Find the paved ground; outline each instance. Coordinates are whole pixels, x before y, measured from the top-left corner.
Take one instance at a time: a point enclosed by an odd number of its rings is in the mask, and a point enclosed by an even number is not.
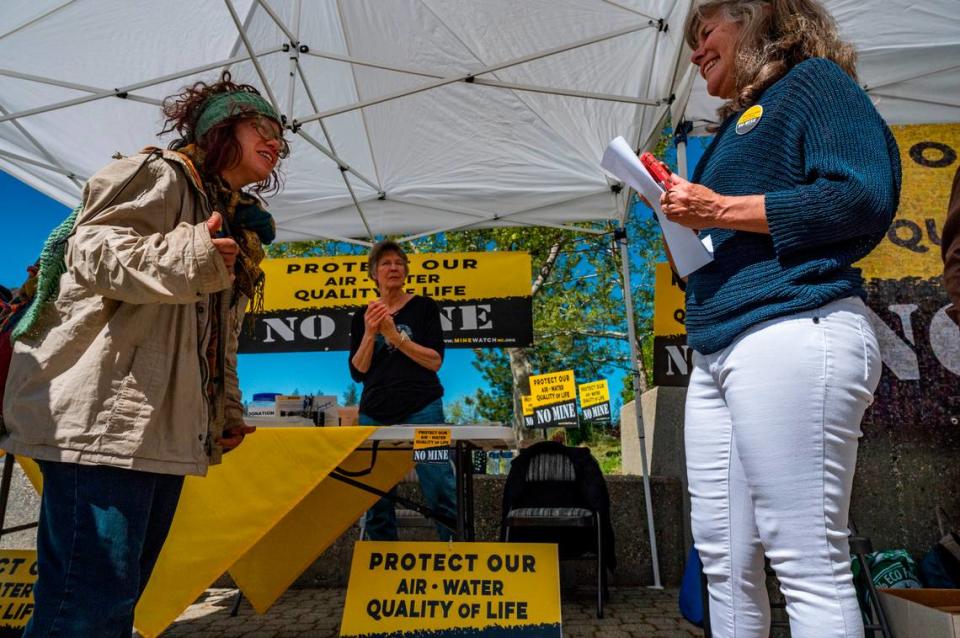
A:
[[[312,589],[290,590],[264,615],[257,615],[245,601],[237,617],[230,617],[229,612],[234,599],[234,589],[209,589],[203,597],[191,607],[163,634],[162,638],[188,637],[193,638],[336,638],[338,634],[345,589]],[[610,600],[605,607],[605,619],[596,619],[592,590],[583,590],[564,600],[562,606],[563,636],[578,637],[635,638],[665,638],[702,636],[701,630],[683,620],[678,611],[676,588],[659,591],[644,588],[611,588]]]

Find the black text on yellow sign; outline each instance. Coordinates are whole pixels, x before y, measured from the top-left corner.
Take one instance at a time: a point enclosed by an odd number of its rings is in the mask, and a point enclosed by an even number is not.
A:
[[[415,433],[413,451],[413,461],[420,463],[449,463],[449,447],[451,439],[451,432],[449,428],[416,428]]]
[[[23,628],[31,616],[34,609],[33,590],[37,575],[37,559],[35,550],[0,550],[0,628]]]
[[[654,310],[654,333],[653,352],[654,384],[660,386],[686,386],[689,379],[689,371],[692,359],[692,352],[686,342],[685,317],[685,294],[680,288],[680,280],[671,269],[668,263],[657,263],[656,268]]]
[[[611,416],[608,383],[606,379],[583,384],[578,386],[581,407],[584,419],[590,421],[601,423],[610,422]]]
[[[252,330],[245,331],[241,339],[241,352],[273,352],[345,350],[349,348],[350,321],[354,312],[361,311],[379,295],[376,285],[367,275],[366,256],[356,256],[280,259],[269,259],[262,262],[265,278],[263,311],[248,315]],[[530,287],[530,255],[524,252],[488,252],[482,253],[411,254],[406,289],[410,293],[435,299],[440,306],[442,326],[446,347],[522,347],[532,344],[532,305]]]
[[[576,403],[576,395],[574,374],[573,370],[563,371],[530,376],[531,401],[534,409],[534,427],[542,428],[555,427],[579,427],[579,416]]]
[[[380,638],[399,635],[441,638],[475,634],[482,629],[484,636],[497,637],[536,636],[561,637],[560,600],[557,545],[549,544],[359,542],[355,545],[340,637]]]

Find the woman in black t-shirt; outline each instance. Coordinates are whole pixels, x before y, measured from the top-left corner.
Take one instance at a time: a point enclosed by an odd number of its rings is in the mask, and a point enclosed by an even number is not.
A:
[[[444,347],[438,306],[433,300],[406,292],[404,288],[408,273],[408,259],[399,245],[391,241],[382,241],[374,246],[368,258],[368,274],[377,284],[381,297],[369,303],[365,311],[354,313],[351,328],[350,372],[353,379],[364,384],[359,409],[359,425],[438,424],[445,422],[442,403],[443,390],[437,374],[443,360]],[[450,464],[424,464],[415,465],[424,496],[430,508],[451,520],[456,520],[455,478]],[[366,514],[365,531],[369,540],[397,540],[394,502],[388,499],[381,499]],[[437,530],[442,541],[452,539],[452,530],[438,523]]]

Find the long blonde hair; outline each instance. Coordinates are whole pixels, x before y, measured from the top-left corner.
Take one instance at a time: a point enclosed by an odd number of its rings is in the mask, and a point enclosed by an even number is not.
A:
[[[822,57],[833,61],[856,81],[856,53],[854,47],[840,39],[836,22],[817,0],[705,0],[697,5],[688,16],[684,29],[684,38],[691,48],[696,49],[702,22],[720,13],[721,18],[742,24],[742,30],[736,46],[735,77],[736,95],[717,111],[721,122],[730,115],[746,108],[755,102],[763,91],[781,78],[796,64],[813,57]]]

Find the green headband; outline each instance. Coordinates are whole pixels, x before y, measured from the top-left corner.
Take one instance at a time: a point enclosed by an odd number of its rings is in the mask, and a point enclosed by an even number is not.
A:
[[[199,139],[214,126],[233,116],[244,113],[256,113],[272,119],[279,123],[280,117],[270,103],[258,94],[247,91],[234,91],[215,94],[205,101],[195,127],[195,137]]]

